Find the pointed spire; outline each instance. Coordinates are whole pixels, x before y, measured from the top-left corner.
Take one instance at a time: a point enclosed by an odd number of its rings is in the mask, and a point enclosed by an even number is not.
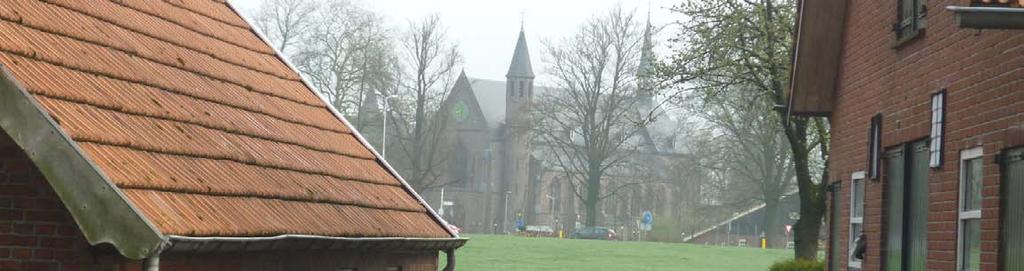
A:
[[[652,25],[651,20],[650,10],[649,8],[647,21],[643,35],[643,44],[641,48],[640,64],[638,68],[639,86],[637,95],[644,104],[651,104],[652,100],[654,84],[651,77],[654,76],[655,63],[656,59],[653,50],[653,43],[652,38],[654,26]]]
[[[649,72],[653,68],[654,60],[652,34],[653,36],[652,29],[654,28],[651,22],[650,10],[648,13],[648,17],[643,36],[643,44],[641,50],[641,55],[640,72],[645,73]]]
[[[509,70],[506,77],[534,78],[535,76],[532,69],[529,52],[525,35],[525,31],[521,28]]]

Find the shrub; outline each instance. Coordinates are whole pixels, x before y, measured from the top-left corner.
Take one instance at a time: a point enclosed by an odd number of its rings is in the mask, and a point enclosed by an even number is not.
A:
[[[824,271],[824,263],[820,261],[802,260],[796,259],[798,260],[789,260],[777,262],[772,265],[769,269],[769,271]]]

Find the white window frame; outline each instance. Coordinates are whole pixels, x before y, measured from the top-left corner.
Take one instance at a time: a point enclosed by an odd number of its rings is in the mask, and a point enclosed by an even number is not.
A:
[[[957,208],[958,212],[957,226],[957,270],[961,270],[964,263],[963,255],[964,251],[964,226],[966,220],[981,220],[981,206],[976,210],[964,211],[964,207],[966,178],[968,173],[964,170],[966,161],[976,159],[982,159],[982,171],[984,167],[983,152],[982,146],[961,151],[958,186],[959,187]],[[984,187],[982,177],[982,185]]]
[[[946,92],[944,90],[932,94],[931,99],[931,121],[929,147],[929,167],[934,168],[938,168],[942,166],[943,140],[945,136],[946,110],[945,112],[946,98]]]
[[[861,192],[866,192],[866,172],[862,171],[851,173],[850,184],[849,221],[848,258],[848,267],[860,269],[862,264],[862,261],[854,257],[853,253],[856,248],[856,240],[859,236],[859,234],[853,231],[855,224],[860,224],[862,232],[864,228],[863,220],[864,202],[864,195],[860,195],[862,200],[860,203],[862,212],[860,217],[856,217],[854,212],[856,201],[855,203],[857,189],[856,188],[856,183],[859,179],[860,184],[865,187]]]

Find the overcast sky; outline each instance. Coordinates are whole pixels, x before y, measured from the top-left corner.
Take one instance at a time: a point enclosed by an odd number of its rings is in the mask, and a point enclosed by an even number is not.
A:
[[[389,24],[395,27],[404,26],[408,20],[421,18],[432,13],[438,13],[449,30],[450,37],[459,43],[460,50],[465,59],[464,66],[466,72],[470,77],[503,80],[507,71],[520,26],[521,17],[525,19],[525,28],[535,72],[540,82],[547,82],[542,55],[542,40],[559,40],[574,33],[578,26],[596,13],[603,12],[619,3],[629,9],[635,9],[640,19],[645,19],[649,5],[652,13],[652,23],[658,26],[667,25],[679,17],[670,13],[665,9],[680,0],[361,0],[357,1],[384,15]],[[229,0],[248,16],[259,7],[262,0]],[[672,34],[670,28],[661,33],[657,40],[663,41]],[[662,41],[657,52],[662,55],[667,51]]]

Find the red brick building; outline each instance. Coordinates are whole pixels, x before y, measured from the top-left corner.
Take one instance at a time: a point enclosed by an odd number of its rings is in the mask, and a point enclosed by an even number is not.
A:
[[[1016,0],[932,0],[866,1],[853,0],[805,1],[801,3],[790,96],[789,111],[796,116],[831,116],[832,129],[830,164],[831,179],[828,258],[830,270],[1024,270],[1024,200],[1024,65],[1024,2]],[[862,261],[849,256],[855,239],[863,229],[867,239],[867,253]]]
[[[467,241],[458,237],[335,110],[329,107],[235,10],[222,1],[51,1],[15,0],[0,3],[0,171],[0,270],[297,270],[437,270],[439,251],[446,251],[452,268],[454,250]]]

